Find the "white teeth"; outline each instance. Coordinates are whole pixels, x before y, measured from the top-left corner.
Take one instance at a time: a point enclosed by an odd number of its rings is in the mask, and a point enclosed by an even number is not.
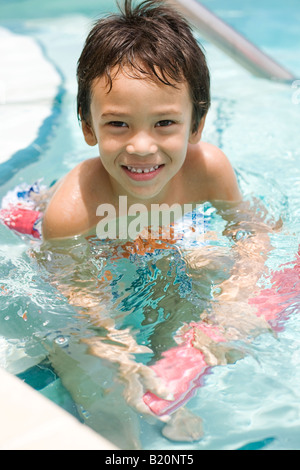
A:
[[[133,173],[149,173],[154,171],[158,169],[159,167],[159,165],[155,165],[154,167],[142,169],[140,168],[136,168],[129,166],[127,166],[127,169]]]

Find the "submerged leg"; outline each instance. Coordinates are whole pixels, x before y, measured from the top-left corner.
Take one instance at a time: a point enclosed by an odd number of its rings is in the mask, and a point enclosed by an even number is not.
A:
[[[66,348],[62,348],[54,344],[50,351],[49,358],[53,367],[60,378],[64,386],[69,392],[77,405],[79,413],[87,425],[121,449],[138,449],[141,447],[139,439],[139,419],[137,414],[128,405],[123,397],[123,386],[115,379],[116,373],[115,367],[104,361],[87,353],[85,345],[73,343]]]

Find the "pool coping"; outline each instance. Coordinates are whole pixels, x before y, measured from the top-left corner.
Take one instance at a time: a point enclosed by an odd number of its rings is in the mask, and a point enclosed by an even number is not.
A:
[[[1,419],[0,434],[0,450],[118,450],[115,446],[84,424],[80,423],[77,419],[50,400],[15,376],[0,368],[0,415]]]

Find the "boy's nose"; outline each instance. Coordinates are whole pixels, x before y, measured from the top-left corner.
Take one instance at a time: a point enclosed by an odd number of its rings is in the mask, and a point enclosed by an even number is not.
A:
[[[156,153],[158,149],[157,146],[153,140],[150,136],[144,133],[139,133],[132,137],[127,145],[126,150],[128,154],[134,154],[142,156],[145,156]]]

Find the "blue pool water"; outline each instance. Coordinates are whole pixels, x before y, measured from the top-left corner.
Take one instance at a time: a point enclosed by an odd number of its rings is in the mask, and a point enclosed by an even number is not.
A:
[[[110,247],[89,244],[82,240],[73,241],[54,252],[40,249],[39,244],[21,239],[0,224],[0,365],[23,379],[76,416],[122,446],[121,434],[138,431],[142,447],[148,449],[300,449],[300,339],[299,292],[287,313],[283,328],[275,335],[265,334],[240,345],[247,354],[236,363],[214,368],[188,404],[188,409],[203,419],[204,437],[198,443],[175,443],[161,436],[162,424],[142,418],[119,399],[123,385],[116,381],[116,365],[84,355],[80,339],[98,335],[104,338],[107,330],[92,317],[89,321],[74,300],[70,306],[67,288],[70,279],[74,279],[74,291],[94,295],[96,290],[104,319],[113,318],[119,330],[130,329],[138,343],[149,346],[148,340],[155,330],[159,339],[151,341],[158,356],[162,347],[173,346],[171,335],[162,328],[170,312],[178,310],[169,326],[174,332],[183,321],[196,320],[212,297],[203,274],[195,272],[190,285],[183,269],[182,259],[173,253],[150,260],[124,260],[116,264],[111,257]],[[76,117],[76,62],[86,35],[96,17],[115,9],[114,1],[70,1],[0,0],[0,142],[0,199],[20,182],[43,178],[46,185],[62,176],[84,158],[95,156],[95,150],[85,146]],[[204,138],[222,148],[237,171],[244,194],[255,206],[255,196],[266,205],[270,216],[283,221],[282,229],[271,234],[272,248],[266,263],[271,272],[276,272],[284,262],[293,267],[300,240],[300,154],[299,146],[300,82],[282,84],[253,77],[212,45],[203,40],[212,76],[212,107],[207,120]],[[300,7],[298,1],[258,0],[241,4],[239,0],[208,0],[203,3],[300,78]],[[76,406],[75,401],[79,388],[71,387],[72,397],[59,378],[60,373],[66,377],[65,385],[75,378],[89,398]],[[214,225],[219,235],[219,246],[227,248],[229,244],[221,234],[224,227],[222,220],[215,216]],[[99,282],[109,267],[112,276],[109,285],[112,298]],[[170,278],[174,281],[169,311],[159,287],[170,295]],[[107,409],[115,407],[118,415],[109,430]],[[150,355],[146,353],[138,358],[146,364]],[[74,367],[74,376],[65,373],[68,367]],[[98,420],[106,423],[106,427],[96,425]],[[94,309],[86,304],[86,314]],[[174,306],[187,301],[181,309]],[[193,305],[192,314],[185,306]],[[268,286],[268,278],[260,282]],[[88,276],[95,280],[89,283]]]

